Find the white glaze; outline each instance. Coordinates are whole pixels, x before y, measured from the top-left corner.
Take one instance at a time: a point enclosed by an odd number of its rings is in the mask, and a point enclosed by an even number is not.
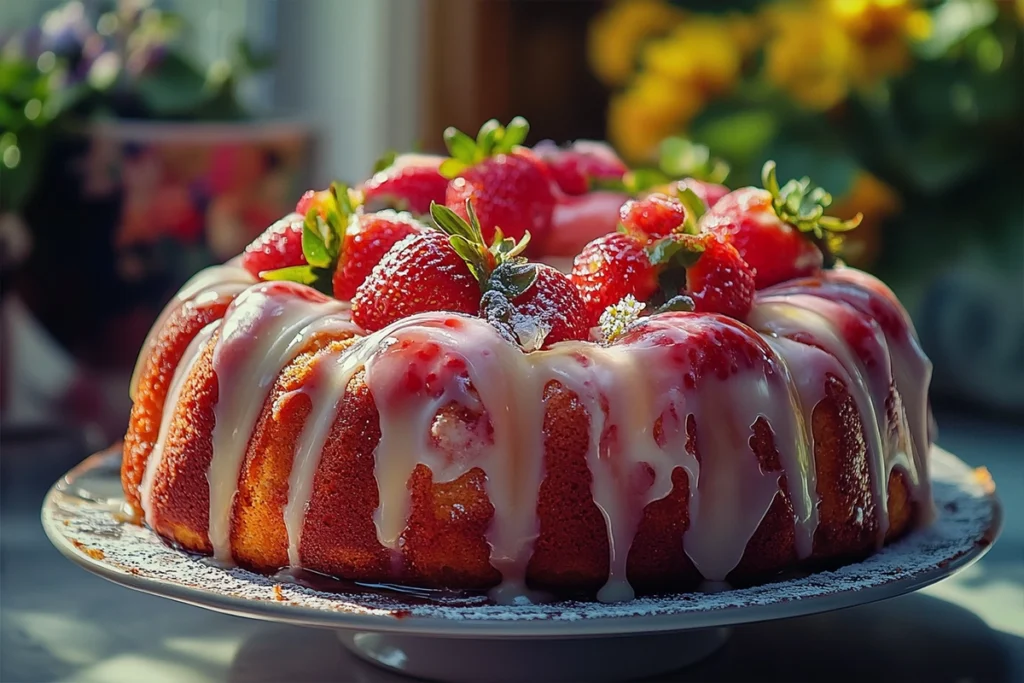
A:
[[[164,448],[182,389],[202,351],[221,324],[219,319],[201,329],[188,345],[173,374],[166,396],[157,439],[147,460],[139,491],[141,505],[145,519],[151,526],[155,526],[152,504],[152,489],[155,475],[162,463]]]
[[[212,455],[207,476],[209,483],[209,537],[215,560],[231,562],[230,525],[232,507],[243,457],[257,419],[270,390],[284,366],[293,359],[309,338],[303,331],[314,321],[346,312],[347,306],[333,299],[313,301],[307,297],[308,288],[289,282],[268,282],[251,286],[234,300],[225,315],[213,354],[213,368],[218,380],[218,398],[214,407],[215,423],[212,435]]]
[[[817,498],[810,424],[813,409],[824,395],[824,373],[832,372],[848,386],[864,423],[880,525],[884,535],[886,480],[892,466],[907,469],[916,500],[927,500],[927,363],[910,331],[901,339],[890,338],[874,323],[865,343],[880,361],[868,369],[846,343],[838,327],[843,316],[868,317],[828,298],[852,293],[873,300],[886,297],[867,276],[843,272],[817,287],[783,285],[760,294],[747,326],[716,316],[677,314],[650,319],[662,342],[641,339],[607,346],[572,342],[527,355],[507,343],[483,320],[432,312],[404,319],[337,352],[326,352],[315,359],[311,377],[298,392],[308,395],[313,406],[297,442],[284,514],[290,565],[300,567],[302,528],[323,449],[350,381],[361,369],[380,416],[381,437],[373,456],[380,503],[373,517],[379,541],[399,562],[410,509],[409,477],[419,463],[429,467],[435,482],[450,482],[477,466],[485,472],[487,495],[495,510],[486,537],[503,582],[491,595],[506,603],[526,594],[526,568],[539,532],[537,498],[544,472],[544,388],[555,380],[576,394],[591,419],[587,460],[593,479],[592,496],[605,521],[609,540],[609,577],[598,597],[611,602],[633,596],[626,574],[628,553],[646,506],[672,492],[671,473],[678,466],[688,473],[690,525],[680,542],[704,578],[722,582],[737,563],[778,493],[781,473],[786,473],[800,558],[810,556],[817,523]],[[210,537],[217,559],[230,559],[230,512],[249,435],[273,383],[315,325],[348,324],[343,304],[269,293],[265,284],[246,289],[228,311],[215,352],[215,368],[221,389],[210,472]],[[751,367],[736,367],[726,379],[707,372],[694,386],[683,381],[694,360],[685,351],[707,342],[704,334],[735,333],[757,350]],[[909,446],[881,438],[886,425],[885,401],[892,380],[906,403],[913,457],[903,453]],[[749,446],[754,424],[762,417],[770,424],[783,472],[763,472]],[[466,426],[439,419],[437,413],[450,404],[484,416],[492,438],[474,437]],[[702,464],[686,448],[686,421],[692,416],[697,426]],[[176,374],[163,416],[167,422],[184,381]],[[785,338],[794,334],[810,335],[824,350]],[[151,484],[153,457],[144,478],[144,497]],[[661,418],[662,440],[655,439],[655,423]],[[193,298],[212,289],[194,286]],[[182,362],[178,372],[186,376],[191,364]]]
[[[221,296],[235,296],[257,281],[250,273],[233,262],[227,264],[212,266],[200,271],[187,281],[171,301],[166,305],[150,330],[144,342],[130,381],[129,394],[133,401],[145,362],[158,335],[171,315],[184,304],[193,300],[199,304],[215,300]]]

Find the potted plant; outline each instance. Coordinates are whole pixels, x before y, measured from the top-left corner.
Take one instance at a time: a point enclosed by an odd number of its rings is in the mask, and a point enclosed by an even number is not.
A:
[[[308,131],[299,124],[253,120],[239,95],[239,85],[270,62],[241,39],[230,56],[200,66],[183,48],[186,27],[180,17],[137,0],[102,3],[68,2],[42,16],[37,26],[3,39],[0,58],[0,199],[7,226],[18,220],[31,247],[10,282],[53,337],[72,353],[93,365],[122,368],[129,366],[148,327],[167,298],[190,275],[204,265],[230,257],[286,210],[298,192],[308,150]]]

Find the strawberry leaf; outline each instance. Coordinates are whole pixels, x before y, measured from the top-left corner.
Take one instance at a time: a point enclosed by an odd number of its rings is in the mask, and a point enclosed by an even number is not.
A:
[[[490,119],[482,125],[478,133],[476,141],[477,151],[482,159],[490,156],[495,147],[504,136],[505,130],[503,126],[495,119]]]
[[[677,193],[680,201],[686,210],[686,217],[683,226],[683,233],[695,235],[699,233],[699,229],[698,222],[707,210],[704,203],[690,188],[680,188]]]
[[[658,266],[669,266],[686,268],[693,267],[706,247],[697,240],[682,239],[678,236],[671,235],[654,242],[645,248],[648,256],[652,264]]]
[[[537,264],[531,263],[522,258],[515,258],[500,264],[496,267],[485,285],[486,289],[497,291],[505,295],[512,302],[531,288],[538,277],[538,271]]]
[[[444,132],[443,136],[448,150],[452,158],[459,160],[466,164],[472,164],[478,161],[477,154],[478,147],[476,141],[464,133],[453,127],[449,127]]]
[[[321,221],[318,211],[315,207],[309,210],[303,222],[302,240],[302,249],[304,257],[310,266],[326,268],[331,264],[332,258],[321,230]]]
[[[316,270],[311,265],[300,265],[260,272],[259,277],[264,280],[287,281],[296,282],[307,285],[312,285],[317,281],[318,277]]]
[[[497,146],[496,151],[500,153],[508,153],[525,141],[529,131],[529,124],[526,119],[520,116],[515,116],[505,128],[503,136]]]
[[[452,179],[456,177],[469,167],[470,164],[454,158],[448,158],[441,162],[439,166],[439,172],[444,178]]]
[[[430,213],[435,223],[440,230],[450,236],[460,236],[470,243],[474,242],[476,236],[470,225],[447,206],[432,202],[430,208]]]

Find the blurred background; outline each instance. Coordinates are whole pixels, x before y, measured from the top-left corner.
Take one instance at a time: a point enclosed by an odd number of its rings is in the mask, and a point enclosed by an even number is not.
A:
[[[1024,6],[1022,0],[699,0],[688,1],[358,0],[20,0],[0,3],[0,407],[3,430],[73,429],[97,449],[120,437],[128,415],[127,379],[144,336],[163,305],[193,272],[230,257],[292,206],[302,191],[338,178],[354,184],[370,176],[376,159],[388,150],[443,151],[441,132],[448,125],[475,131],[484,120],[524,115],[532,124],[529,142],[608,139],[633,166],[657,167],[663,138],[684,138],[704,145],[731,165],[730,187],[756,183],[764,160],[777,159],[782,176],[808,175],[833,193],[837,215],[866,214],[847,251],[848,261],[882,276],[905,301],[936,369],[933,398],[941,404],[1010,422],[1024,418]]]

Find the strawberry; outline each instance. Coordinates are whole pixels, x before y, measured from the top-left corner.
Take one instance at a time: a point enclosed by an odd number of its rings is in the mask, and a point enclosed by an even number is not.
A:
[[[310,208],[322,201],[326,200],[330,190],[321,190],[319,191],[310,189],[304,193],[296,205],[295,212],[303,216],[307,214]]]
[[[588,339],[590,326],[586,306],[569,276],[548,265],[537,264],[535,282],[518,296],[509,297],[497,287],[485,292],[481,301],[481,316],[509,333],[526,350],[544,348],[561,341]]]
[[[448,236],[438,231],[427,231],[421,234],[411,235],[394,245],[385,255],[359,287],[352,301],[352,316],[354,321],[368,331],[378,330],[397,320],[426,311],[447,311],[474,314],[479,310],[480,292],[479,285],[464,260],[452,246]]]
[[[646,243],[642,238],[632,234],[617,232],[605,235],[587,244],[574,261],[571,277],[586,307],[589,325],[596,325],[605,309],[629,295],[646,302],[658,289],[658,272],[645,251]]]
[[[649,237],[662,237],[679,229],[687,221],[687,212],[680,200],[661,193],[653,193],[643,198],[630,200],[623,204],[619,212],[621,223],[627,230],[643,234]]]
[[[563,193],[573,196],[585,194],[591,190],[594,184],[615,183],[620,181],[629,169],[606,143],[580,140],[565,148],[560,148],[550,142],[543,142],[534,147],[534,152],[547,166],[553,178]]]
[[[427,215],[431,202],[444,203],[449,180],[438,171],[443,156],[405,154],[397,157],[383,168],[375,173],[362,187],[365,209],[373,211],[388,208],[412,212],[417,215]]]
[[[680,206],[685,205],[689,216],[669,234],[656,240],[649,239],[643,211],[627,211],[629,216],[637,218],[631,228],[624,226],[621,232],[607,235],[587,245],[574,263],[572,278],[586,304],[591,322],[596,321],[609,337],[611,329],[620,332],[628,326],[622,317],[635,318],[643,308],[652,305],[658,310],[691,310],[720,313],[741,319],[749,313],[754,293],[754,273],[735,248],[710,233],[698,233],[695,220],[701,212],[700,201],[692,191],[684,190],[680,195]],[[664,224],[661,213],[651,212],[653,223],[659,226]],[[608,316],[608,312],[628,298],[632,298]]]
[[[686,270],[686,290],[694,300],[694,311],[720,313],[740,320],[744,319],[751,309],[755,291],[755,274],[733,246],[708,233],[697,235],[679,235],[683,248],[700,255]]]
[[[861,219],[860,214],[849,222],[824,215],[824,210],[831,204],[832,198],[827,192],[812,185],[809,179],[793,180],[780,188],[776,178],[774,162],[768,161],[763,169],[762,178],[765,189],[749,187],[733,191],[721,199],[701,219],[701,228],[717,235],[734,246],[743,258],[756,272],[756,287],[760,289],[794,278],[815,274],[824,266],[830,266],[835,262],[834,251],[838,246],[840,235],[858,225]]]
[[[499,234],[490,247],[484,243],[479,224],[471,205],[465,208],[471,218],[468,224],[446,206],[431,204],[431,214],[439,230],[410,236],[393,246],[359,287],[352,301],[354,320],[367,330],[377,330],[399,319],[422,312],[446,311],[474,314],[480,311],[481,294],[497,288],[511,300],[531,287],[536,277],[536,266],[519,257],[529,242],[528,236],[518,243]]]
[[[471,200],[481,225],[484,240],[490,241],[499,227],[504,234],[517,241],[529,231],[535,240],[543,241],[550,229],[552,212],[555,204],[554,183],[545,165],[529,150],[520,146],[527,134],[529,126],[525,119],[516,116],[506,128],[493,119],[482,126],[475,140],[452,127],[445,131],[445,141],[452,156],[440,165],[441,174],[451,179],[447,187],[445,204],[465,221],[469,220],[466,210],[467,201]]]
[[[425,232],[425,226],[414,219],[410,215],[388,210],[365,214],[346,231],[342,249],[333,275],[332,286],[334,297],[343,300],[350,300],[355,294],[359,285],[368,277],[372,270],[394,244],[411,235]]]
[[[242,267],[255,276],[260,278],[261,272],[304,265],[306,261],[302,248],[303,217],[295,212],[286,216],[273,224],[244,249],[241,262]]]

